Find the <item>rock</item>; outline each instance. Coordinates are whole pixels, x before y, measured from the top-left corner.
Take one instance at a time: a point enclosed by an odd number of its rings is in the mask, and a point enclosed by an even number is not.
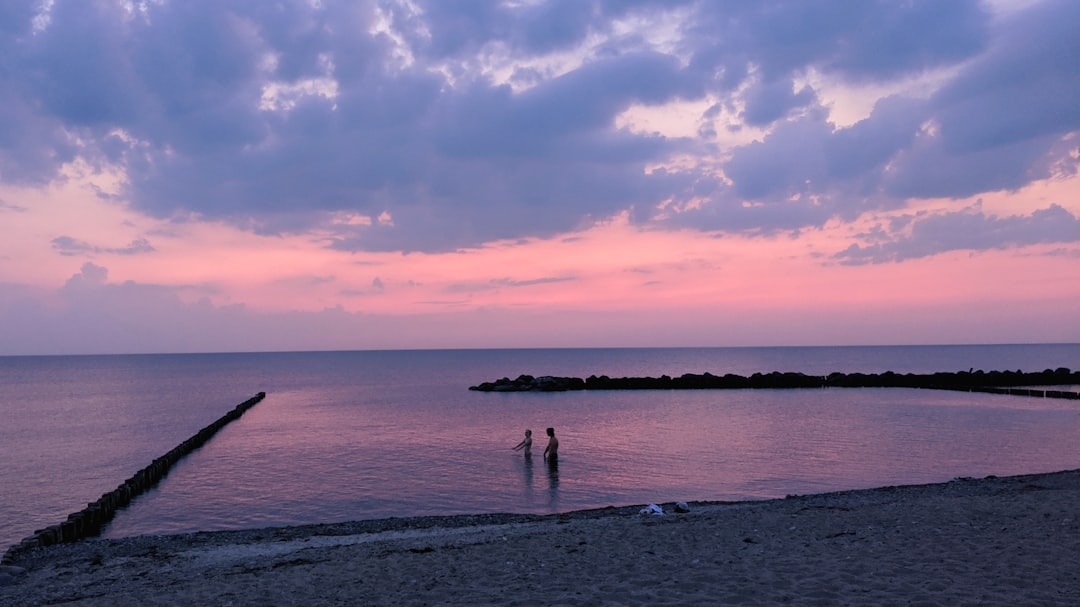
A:
[[[685,502],[676,502],[674,507],[674,511],[678,513],[685,513],[690,511],[689,505]]]
[[[579,378],[543,376],[534,379],[531,383],[538,391],[543,391],[547,392],[554,391],[560,391],[579,390],[584,389],[584,381]]]
[[[513,392],[534,390],[544,392],[575,390],[660,390],[683,389],[799,389],[829,387],[864,388],[871,387],[897,387],[992,392],[1028,396],[1080,399],[1080,392],[1069,390],[1031,390],[1022,386],[1065,386],[1080,384],[1080,371],[1074,372],[1065,367],[1035,373],[971,370],[954,373],[942,372],[930,374],[899,374],[891,371],[875,374],[833,372],[826,376],[809,375],[792,372],[753,373],[749,378],[729,373],[719,377],[707,372],[700,374],[687,373],[675,378],[665,375],[658,377],[627,377],[615,378],[591,375],[587,378],[521,375],[513,380],[505,377],[494,382],[484,382],[468,389],[480,391]]]
[[[664,513],[661,507],[655,504],[650,504],[639,512],[641,515],[656,516],[663,516]]]
[[[492,390],[492,391],[497,392],[514,392],[528,390],[529,388],[525,387],[515,384],[506,384],[496,383]]]
[[[12,585],[18,582],[18,578],[26,574],[26,569],[17,566],[5,565],[0,567],[0,586]]]

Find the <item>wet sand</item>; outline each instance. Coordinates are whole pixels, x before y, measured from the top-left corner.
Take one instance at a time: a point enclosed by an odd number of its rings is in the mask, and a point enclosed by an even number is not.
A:
[[[1000,478],[958,479],[944,484],[893,487],[741,503],[690,503],[690,512],[676,514],[672,504],[663,504],[664,516],[641,515],[642,505],[544,516],[498,515],[405,518],[257,530],[98,540],[34,549],[0,572],[0,605],[527,605],[1080,605],[1080,470]]]

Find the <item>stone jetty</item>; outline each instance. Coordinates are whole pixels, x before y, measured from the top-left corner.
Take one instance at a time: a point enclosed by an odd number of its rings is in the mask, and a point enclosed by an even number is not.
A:
[[[101,496],[97,501],[90,503],[81,511],[70,514],[65,521],[36,531],[29,537],[8,549],[0,561],[0,565],[9,565],[21,553],[38,547],[71,542],[98,535],[103,527],[115,516],[116,511],[128,505],[132,500],[157,484],[180,459],[202,446],[227,424],[239,418],[242,414],[265,398],[265,392],[259,392],[230,411],[136,473],[113,490]]]
[[[787,389],[896,387],[968,391],[1040,397],[1080,399],[1076,386],[1080,386],[1080,371],[1059,368],[1040,372],[971,370],[964,372],[942,372],[930,374],[899,374],[892,371],[879,374],[849,373],[834,373],[824,376],[790,372],[756,373],[748,377],[733,374],[715,375],[710,373],[652,377],[613,377],[592,375],[588,378],[522,375],[514,379],[505,378],[472,386],[470,390],[486,392],[516,392],[527,391],[550,392],[581,390],[669,390],[692,389]],[[1046,389],[1050,386],[1063,386],[1062,390]]]

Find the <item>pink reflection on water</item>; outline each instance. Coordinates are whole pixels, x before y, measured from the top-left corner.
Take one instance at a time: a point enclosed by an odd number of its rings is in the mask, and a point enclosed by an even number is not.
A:
[[[606,506],[676,501],[759,499],[801,493],[948,480],[958,476],[1001,475],[1061,469],[1073,447],[1080,420],[1069,401],[900,389],[755,391],[589,392],[550,394],[482,394],[456,390],[437,391],[428,386],[411,393],[357,392],[355,387],[331,387],[273,393],[204,448],[181,463],[160,486],[117,517],[106,536],[472,512],[554,512]],[[552,472],[541,459],[547,426],[554,426],[561,441],[559,468]],[[511,450],[527,427],[534,431],[533,459]]]

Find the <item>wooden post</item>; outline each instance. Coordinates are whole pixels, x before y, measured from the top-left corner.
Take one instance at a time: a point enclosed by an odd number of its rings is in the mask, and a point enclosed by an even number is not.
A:
[[[223,416],[137,472],[115,489],[103,495],[95,502],[89,503],[84,510],[71,514],[64,522],[35,531],[33,535],[8,549],[0,560],[0,564],[6,565],[13,563],[18,555],[38,547],[64,542],[72,542],[98,534],[102,528],[110,522],[118,509],[127,505],[135,498],[158,483],[168,472],[172,465],[204,444],[219,430],[265,398],[265,392],[261,392],[233,408]]]

